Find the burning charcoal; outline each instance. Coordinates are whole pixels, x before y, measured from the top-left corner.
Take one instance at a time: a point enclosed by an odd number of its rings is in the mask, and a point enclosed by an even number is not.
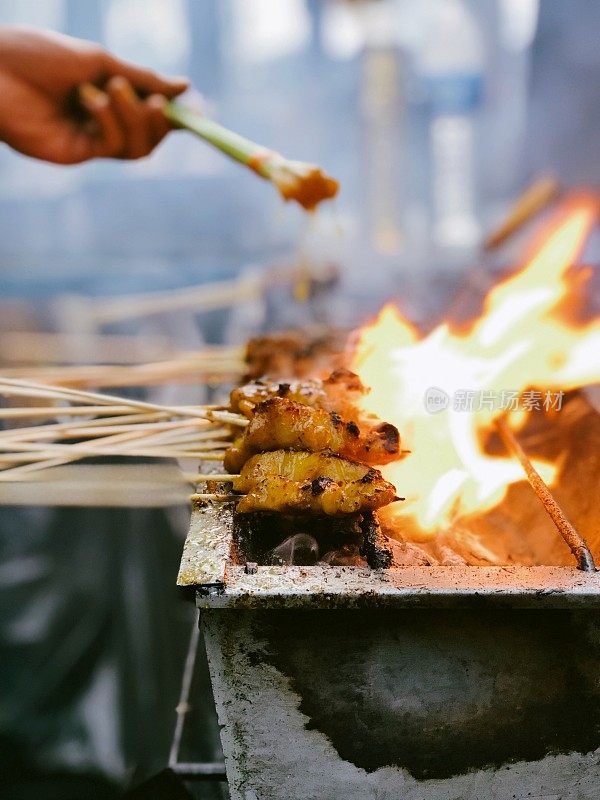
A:
[[[308,565],[313,565],[317,562],[319,555],[319,547],[315,538],[307,534],[299,533],[288,538],[272,550],[268,561],[273,565],[284,566],[297,565],[301,566]]]
[[[332,566],[368,566],[367,562],[360,554],[360,548],[356,545],[346,544],[337,550],[328,551],[323,557],[321,561]]]
[[[499,565],[503,563],[502,559],[487,546],[481,542],[477,535],[464,528],[460,528],[456,526],[448,533],[448,537],[451,549],[460,557],[464,558],[467,564],[472,565]],[[440,544],[440,547],[445,545]]]
[[[374,569],[385,569],[390,567],[392,563],[392,552],[389,539],[382,533],[378,522],[372,514],[365,514],[362,520],[363,541],[360,549],[360,553],[367,561],[370,567]]]
[[[392,562],[391,566],[395,567],[406,566],[423,566],[434,565],[438,563],[436,559],[419,546],[415,544],[407,542],[401,542],[393,540],[388,540],[391,546],[392,558]]]
[[[438,544],[436,549],[441,565],[446,566],[462,566],[467,565],[468,562],[458,553],[448,546],[443,544]]]

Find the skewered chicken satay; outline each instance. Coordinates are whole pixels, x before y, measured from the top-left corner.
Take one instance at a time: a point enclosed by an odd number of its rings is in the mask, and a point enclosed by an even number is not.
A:
[[[363,464],[354,463],[335,455],[278,450],[255,455],[246,462],[239,477],[234,482],[234,490],[246,493],[237,504],[237,513],[264,511],[287,513],[308,513],[338,516],[375,510],[398,499],[393,485],[384,480],[380,472]]]
[[[318,332],[289,331],[252,339],[247,343],[245,360],[248,368],[248,377],[257,378],[267,375],[275,379],[285,379],[289,376],[304,377],[326,374],[334,367],[342,366],[348,336],[347,332],[326,330]]]
[[[262,402],[273,397],[283,397],[305,405],[314,406],[320,405],[326,398],[325,392],[320,381],[307,380],[303,381],[275,382],[263,380],[255,380],[233,389],[230,395],[230,410],[244,414],[248,419],[252,418],[256,406]]]
[[[306,405],[323,408],[329,411],[336,411],[342,415],[356,416],[358,400],[368,391],[362,384],[358,375],[346,369],[335,370],[326,380],[297,380],[283,381],[255,380],[232,390],[230,397],[230,407],[232,411],[241,413],[250,419],[257,404],[273,397],[282,397]]]
[[[257,405],[253,416],[243,435],[237,438],[225,454],[224,465],[229,472],[238,472],[245,462],[255,453],[285,448],[300,451],[320,452],[326,450],[363,463],[381,465],[396,459],[400,451],[400,437],[397,429],[392,424],[382,423],[372,427],[363,426],[362,430],[354,421],[345,422],[337,413],[305,405],[280,397],[273,397]]]

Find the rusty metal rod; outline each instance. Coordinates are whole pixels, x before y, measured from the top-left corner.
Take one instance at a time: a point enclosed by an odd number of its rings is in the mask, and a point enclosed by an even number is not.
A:
[[[496,425],[503,442],[508,450],[516,456],[522,465],[528,481],[550,517],[576,559],[580,570],[587,572],[593,572],[597,571],[593,556],[585,540],[568,520],[549,488],[538,473],[508,425],[505,418],[501,417],[496,421]]]
[[[558,195],[560,191],[560,186],[557,180],[552,176],[542,176],[529,185],[511,205],[504,219],[487,237],[483,245],[484,251],[494,250],[502,245],[531,219],[550,204]]]

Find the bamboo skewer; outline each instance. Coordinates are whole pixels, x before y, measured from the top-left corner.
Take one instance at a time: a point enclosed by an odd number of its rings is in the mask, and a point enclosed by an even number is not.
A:
[[[109,417],[119,415],[132,415],[137,412],[129,406],[122,405],[118,406],[101,405],[103,406],[56,406],[14,407],[0,408],[0,419],[39,418],[51,418],[61,416],[104,416]]]
[[[14,363],[20,365],[26,364],[37,365],[41,363],[79,363],[84,362],[94,364],[137,364],[149,359],[156,360],[160,358],[177,357],[167,336],[158,335],[121,335],[78,332],[76,339],[72,334],[33,330],[8,330],[3,332],[0,341],[0,361]]]
[[[215,473],[183,473],[184,479],[191,483],[197,484],[209,481],[215,481],[230,482],[240,477],[240,474],[221,473],[223,474]]]
[[[245,302],[250,302],[261,298],[264,291],[263,279],[255,275],[241,277],[235,280],[214,282],[209,284],[168,291],[97,300],[90,303],[90,311],[96,323],[100,325],[110,324],[123,319],[132,319],[177,311],[188,308],[193,308],[195,312],[225,308]]]
[[[76,417],[65,421],[0,431],[0,482],[26,480],[31,474],[93,456],[117,456],[188,459],[217,462],[222,460],[232,434],[229,426],[246,427],[248,419],[219,406],[167,406],[57,386],[46,386],[38,382],[0,377],[0,395],[38,397],[54,402],[80,404],[74,407],[53,406],[46,408],[18,408],[12,419],[34,415],[33,419],[67,416]],[[76,419],[78,415],[86,416],[84,420]],[[14,409],[0,409],[9,412]]]
[[[181,452],[177,450],[170,450],[165,447],[160,447],[144,449],[130,448],[126,449],[117,447],[97,449],[74,450],[70,446],[66,455],[58,455],[55,449],[12,455],[8,463],[13,464],[21,462],[18,466],[14,466],[0,471],[0,481],[21,480],[22,476],[33,472],[37,472],[93,456],[117,456],[148,457],[165,459],[176,458],[190,458],[203,461],[222,461],[224,451],[203,451]],[[6,463],[4,457],[0,454],[0,463]]]
[[[142,442],[139,447],[112,447],[109,439],[114,441],[117,437],[103,437],[86,444],[44,443],[42,447],[36,442],[10,442],[11,449],[0,453],[0,458],[5,460],[10,457],[18,458],[18,454],[37,453],[43,452],[48,453],[82,454],[83,456],[100,454],[105,455],[123,455],[125,451],[137,455],[161,455],[155,451],[167,451],[166,445],[170,445],[168,451],[169,455],[184,455],[188,457],[201,457],[204,452],[214,453],[220,449],[221,458],[225,448],[223,446],[215,448],[215,442],[211,441],[207,443],[189,441],[189,449],[183,449],[179,443],[166,440],[162,442]],[[146,439],[146,437],[131,430],[126,436],[131,434],[131,438]]]
[[[242,495],[207,493],[195,493],[190,496],[190,501],[219,502],[233,501],[242,497]]]
[[[193,488],[185,479],[176,462],[171,461],[165,462],[153,461],[142,466],[135,463],[77,463],[57,467],[9,481],[0,482],[0,505],[131,507],[161,508],[172,506],[186,506],[189,502],[189,496]]]
[[[230,437],[230,433],[227,429],[218,427],[199,428],[195,425],[191,425],[185,420],[170,422],[171,421],[148,422],[143,421],[150,415],[141,415],[139,421],[124,422],[125,418],[114,418],[124,421],[110,425],[106,425],[104,418],[90,422],[87,426],[75,425],[68,423],[17,429],[0,432],[0,449],[5,442],[20,441],[37,441],[50,440],[58,438],[92,438],[114,433],[126,432],[130,430],[138,430],[150,433],[174,430],[178,431],[190,429],[195,432],[195,438],[199,440],[226,438]],[[94,422],[103,423],[95,426]]]
[[[576,559],[580,570],[588,572],[596,571],[595,562],[587,544],[583,538],[570,522],[560,507],[556,499],[533,465],[503,417],[495,421],[503,442],[508,450],[516,456],[522,465],[528,481],[550,517]]]
[[[103,417],[85,422],[84,421],[57,423],[38,426],[29,426],[22,428],[7,429],[0,432],[0,446],[4,441],[19,440],[40,440],[57,437],[68,438],[76,438],[80,436],[97,436],[100,432],[115,433],[135,428],[143,429],[143,426],[169,424],[164,415],[156,413],[150,414],[129,414],[107,418]],[[207,433],[215,428],[210,428]]]
[[[242,427],[248,426],[248,420],[242,415],[200,406],[167,406],[141,401],[131,400],[116,396],[61,387],[50,387],[31,381],[4,378],[0,378],[0,395],[7,395],[45,397],[50,399],[77,400],[83,403],[127,406],[139,410],[168,412],[174,416],[185,416],[198,417],[210,422],[215,420]]]
[[[37,451],[37,457],[41,463],[31,463],[11,468],[0,472],[0,481],[12,480],[17,479],[29,473],[55,466],[66,464],[84,457],[77,452],[57,458],[52,458],[50,453],[45,450]],[[111,444],[122,443],[135,438],[139,438],[139,433],[135,431],[119,434],[111,438]],[[36,461],[36,454],[32,453],[28,460],[31,461]],[[90,443],[90,449],[93,449],[97,444],[99,440]],[[5,463],[8,456],[0,456]],[[18,460],[18,456],[14,455],[14,460]],[[104,442],[108,440],[105,437]]]
[[[211,358],[188,357],[161,362],[125,366],[121,365],[99,365],[35,367],[14,368],[3,371],[5,377],[21,379],[34,379],[40,383],[72,388],[89,386],[98,387],[108,386],[117,387],[147,386],[171,380],[188,383],[207,382],[222,382],[239,377],[243,373],[244,365],[242,359],[228,360],[220,355]]]

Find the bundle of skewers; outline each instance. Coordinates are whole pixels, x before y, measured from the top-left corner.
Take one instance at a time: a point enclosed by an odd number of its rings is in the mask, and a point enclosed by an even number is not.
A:
[[[342,547],[334,548],[330,527],[324,526],[324,541],[333,545],[325,560],[333,564],[364,563],[365,547],[370,547],[373,566],[390,566],[393,548],[376,543],[382,538],[373,512],[397,499],[395,489],[373,465],[386,463],[402,456],[397,428],[370,417],[361,417],[357,404],[365,390],[355,374],[342,369],[323,379],[279,381],[253,380],[232,390],[228,406],[168,406],[109,395],[8,378],[0,379],[0,394],[19,403],[21,397],[36,404],[0,408],[0,417],[6,423],[27,421],[31,423],[0,431],[0,482],[38,482],[68,464],[86,459],[135,458],[134,468],[143,474],[146,466],[139,458],[202,463],[199,472],[181,472],[182,480],[205,489],[191,497],[195,503],[233,503],[238,518],[275,517],[280,521],[311,518],[310,528],[314,533],[325,520],[340,520]],[[259,340],[254,351],[265,357],[266,340]],[[288,360],[299,354],[292,336]],[[281,365],[281,349],[275,348],[276,361]]]
[[[0,395],[13,400],[23,397],[27,404],[0,408],[0,418],[7,424],[27,420],[29,425],[9,427],[0,432],[0,481],[23,480],[46,469],[92,457],[132,457],[192,459],[215,462],[222,461],[233,427],[248,425],[244,417],[217,406],[168,406],[105,394],[54,386],[18,379],[0,378]]]
[[[239,384],[243,373],[254,375],[267,368],[301,372],[307,363],[314,365],[330,357],[339,344],[338,337],[288,334],[251,340],[245,348],[215,347],[201,353],[144,365],[108,365],[37,367],[6,372],[0,379],[0,396],[4,401],[0,408],[0,482],[48,480],[48,470],[92,458],[96,464],[101,458],[173,459],[206,463],[211,470],[218,469],[237,434],[249,424],[248,416],[226,405],[165,405],[116,395],[83,390],[77,387],[88,382],[95,386],[120,384],[137,387],[174,380],[206,382],[207,374],[213,372],[222,377],[215,382]],[[193,484],[199,483],[203,476],[182,472],[182,479]],[[241,405],[247,413],[248,402]]]
[[[245,370],[243,347],[215,346],[197,352],[183,353],[164,360],[140,364],[108,364],[25,366],[4,368],[2,372],[5,378],[31,380],[40,383],[74,388],[99,387],[140,387],[164,384],[169,382],[218,384],[239,381]]]
[[[238,513],[270,511],[338,516],[376,509],[396,500],[395,490],[372,465],[383,464],[402,456],[397,428],[372,418],[361,418],[356,404],[365,390],[357,376],[345,370],[338,370],[325,379],[284,382],[254,381],[232,390],[229,406],[171,406],[16,379],[0,378],[0,395],[13,399],[24,398],[30,403],[45,400],[47,404],[14,406],[0,409],[0,417],[7,423],[27,419],[30,424],[0,431],[0,481],[28,480],[47,469],[89,458],[111,457],[192,459],[210,464],[205,472],[183,475],[190,483],[226,481],[231,490],[221,494],[194,494],[195,500],[236,500]],[[214,472],[214,466],[222,464],[226,472]]]

